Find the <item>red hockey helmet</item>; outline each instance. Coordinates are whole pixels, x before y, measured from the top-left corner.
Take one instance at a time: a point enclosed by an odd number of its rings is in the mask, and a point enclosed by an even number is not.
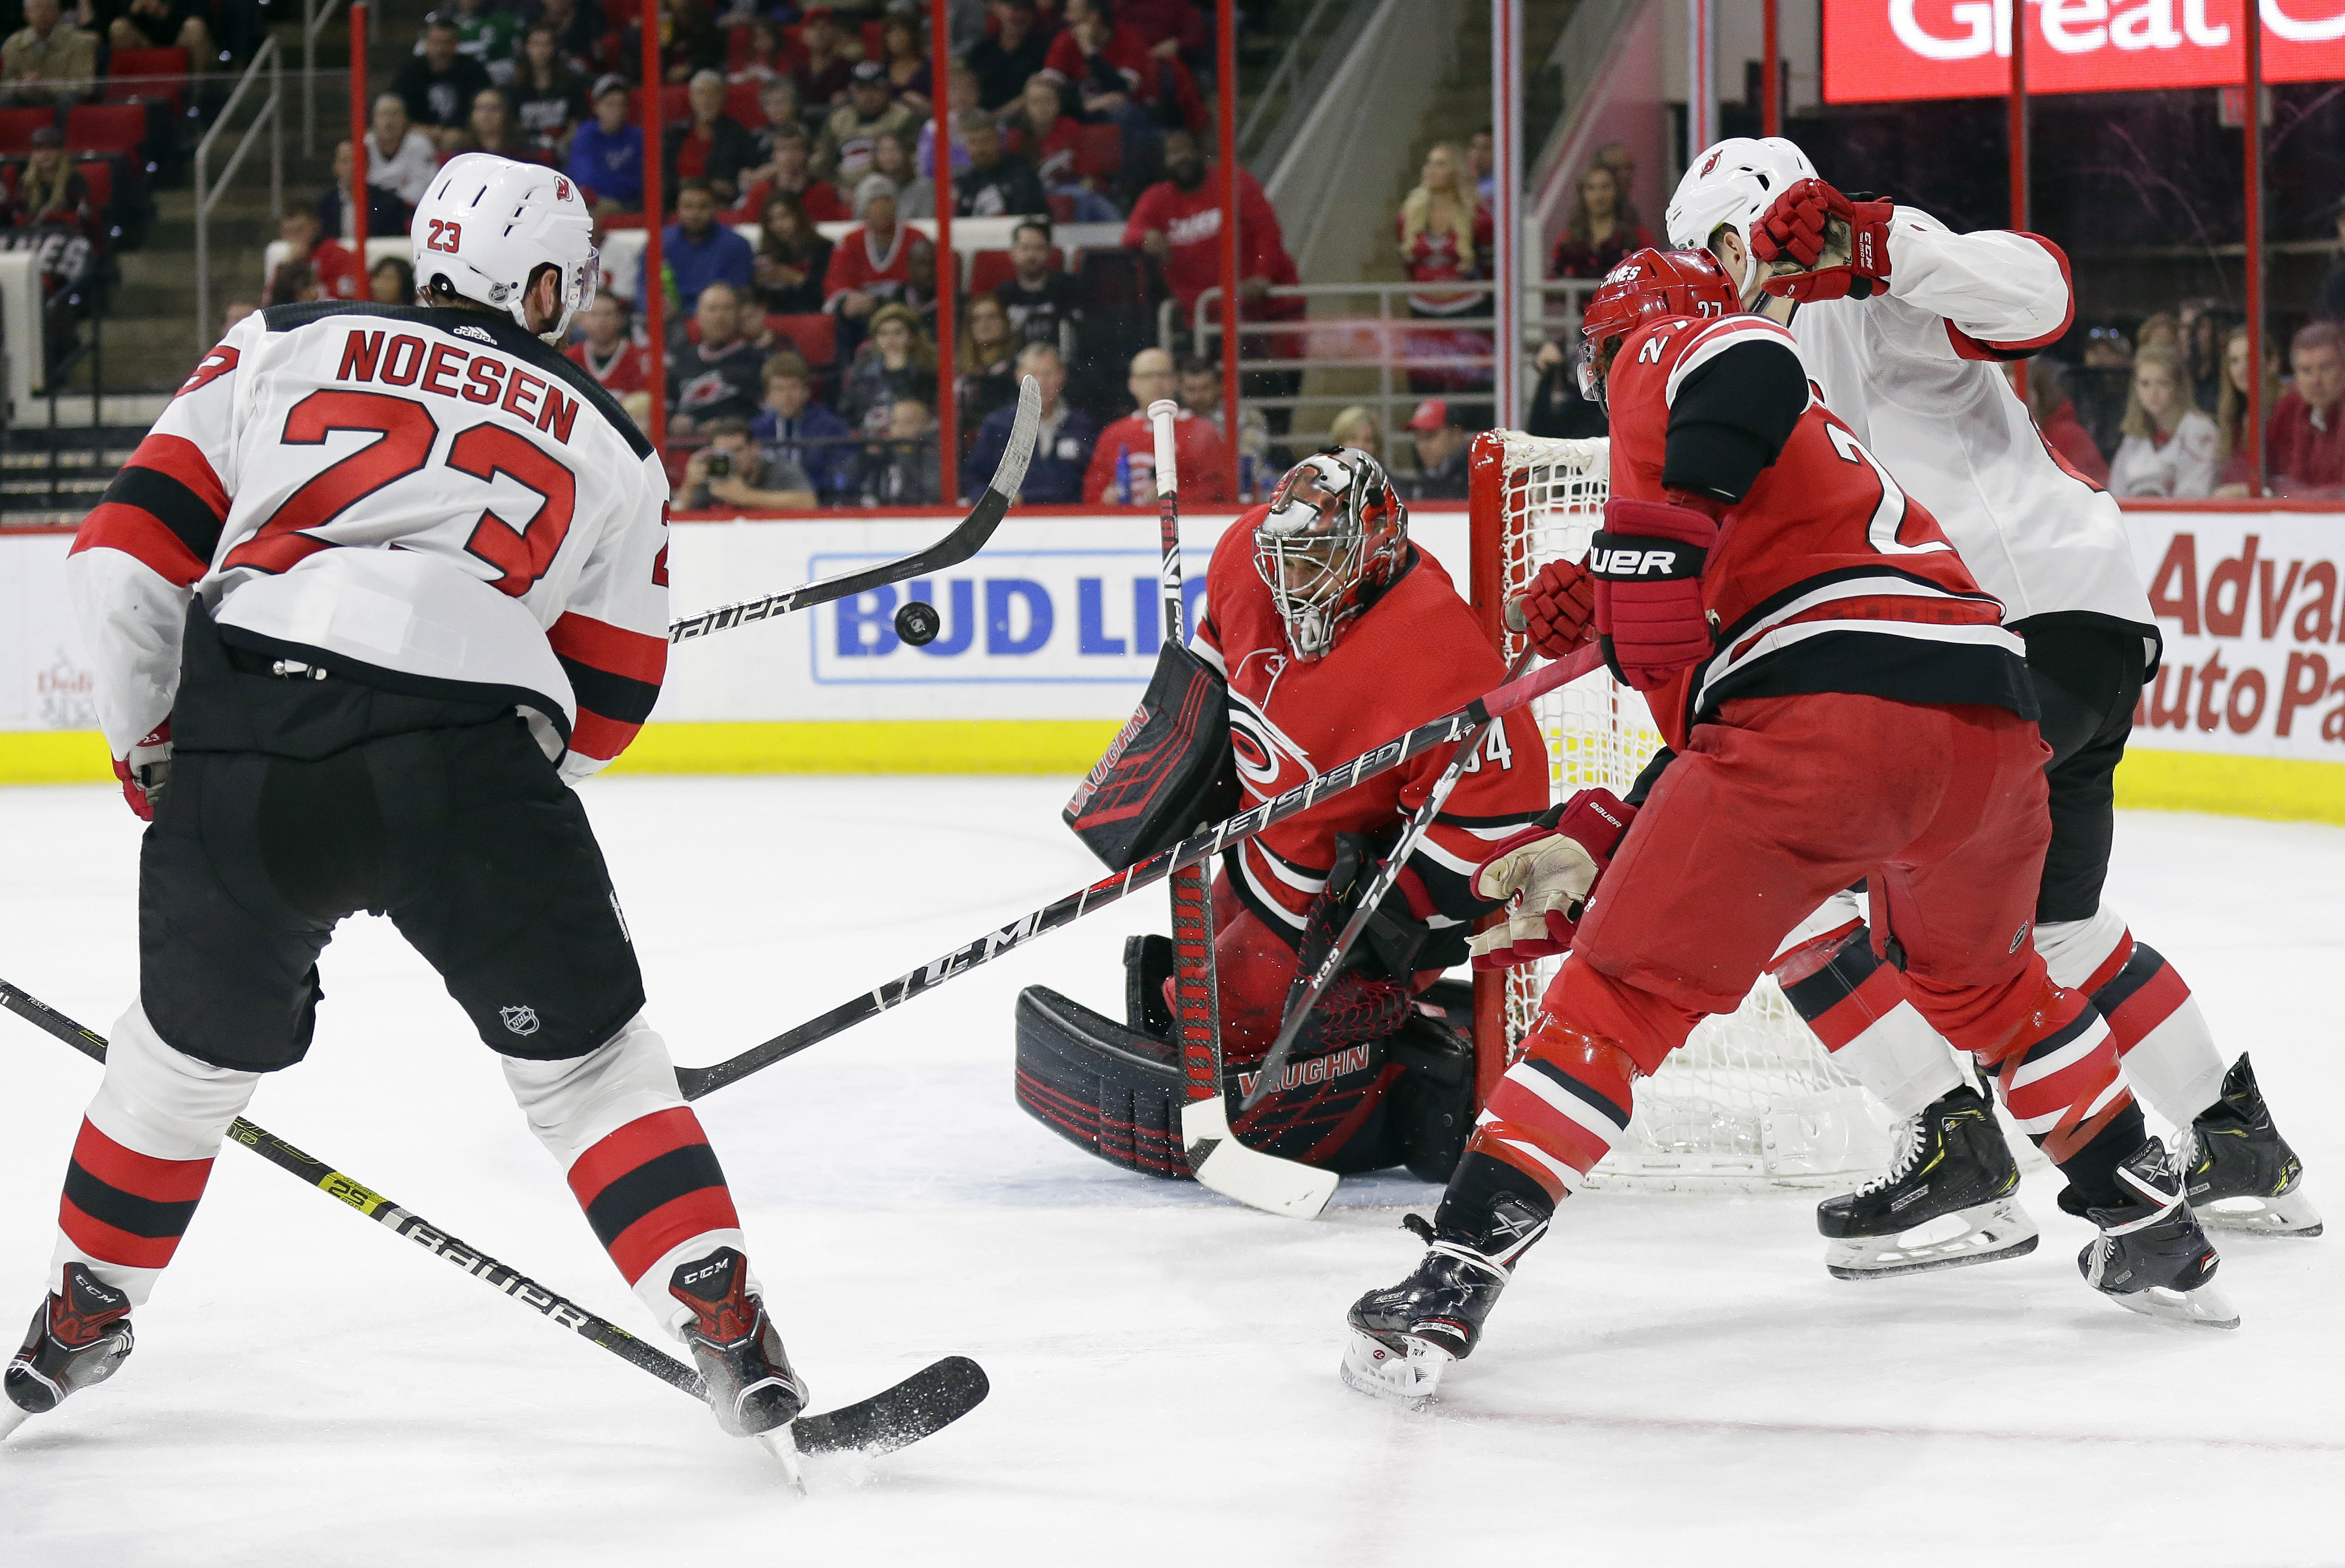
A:
[[[1650,248],[1632,253],[1607,275],[1583,310],[1583,342],[1579,363],[1580,389],[1584,398],[1601,404],[1608,345],[1649,319],[1670,317],[1720,317],[1741,312],[1740,296],[1718,262],[1707,250],[1666,251]]]

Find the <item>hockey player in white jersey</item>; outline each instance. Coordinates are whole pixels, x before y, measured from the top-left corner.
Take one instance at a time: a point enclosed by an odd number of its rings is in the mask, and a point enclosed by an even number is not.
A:
[[[466,1011],[617,1267],[658,1320],[689,1345],[726,1431],[766,1432],[795,1418],[806,1394],[763,1308],[723,1174],[644,1010],[638,964],[589,822],[570,787],[623,751],[656,699],[666,659],[666,482],[657,457],[617,403],[549,343],[592,298],[599,271],[588,208],[558,172],[472,154],[441,170],[411,225],[421,303],[280,306],[242,320],[199,365],[78,531],[68,580],[98,672],[99,713],[130,804],[142,819],[139,993],[118,1024],[69,1165],[46,1298],[5,1372],[0,1430],[112,1373],[132,1348],[131,1323],[187,1229],[225,1131],[265,1075],[301,1059],[320,999],[316,961],[342,916],[386,911]]]
[[[2125,1212],[2091,1215],[2106,1228],[2188,1199],[2206,1222],[2279,1234],[2318,1235],[2321,1221],[2301,1189],[2301,1166],[2273,1125],[2244,1053],[2227,1071],[2188,985],[2101,900],[2114,825],[2112,781],[2144,680],[2156,668],[2161,644],[2114,501],[2051,451],[2000,369],[2058,339],[2074,318],[2068,262],[2056,245],[2031,234],[1995,231],[1958,235],[1918,209],[1834,189],[1788,139],[1731,138],[1694,157],[1666,213],[1671,245],[1712,250],[1751,305],[1786,322],[1828,405],[1938,521],[2025,641],[2048,745],[2052,828],[2033,936],[2056,982],[2089,993],[2114,1038],[2127,1081],[2179,1131],[2170,1182],[2132,1192]],[[1796,934],[1777,970],[1793,1003],[1844,1062],[1906,1122],[1896,1165],[1876,1184],[1820,1207],[1829,1268],[1844,1279],[1954,1266],[2030,1250],[2035,1228],[2015,1203],[2017,1170],[1986,1103],[1879,967],[1853,899]],[[2059,1158],[2095,1136],[2090,1123],[2025,1128]],[[2016,1064],[2005,1089],[2067,1067],[2049,1059]]]

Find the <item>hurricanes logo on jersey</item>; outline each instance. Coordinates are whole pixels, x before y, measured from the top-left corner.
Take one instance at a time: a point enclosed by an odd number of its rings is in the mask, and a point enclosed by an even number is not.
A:
[[[535,1034],[540,1027],[540,1019],[533,1007],[523,1005],[502,1007],[498,1013],[505,1027],[515,1036],[525,1037]]]

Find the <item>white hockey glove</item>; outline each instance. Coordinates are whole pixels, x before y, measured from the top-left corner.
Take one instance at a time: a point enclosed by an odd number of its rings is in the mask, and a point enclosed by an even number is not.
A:
[[[168,780],[172,747],[168,718],[132,747],[127,757],[114,760],[114,770],[122,785],[127,803],[142,821],[151,821]]]
[[[1477,866],[1472,887],[1481,898],[1513,901],[1503,922],[1475,936],[1470,944],[1474,969],[1495,969],[1519,966],[1568,951],[1587,903],[1637,813],[1606,788],[1583,789],[1533,826],[1503,840]]]

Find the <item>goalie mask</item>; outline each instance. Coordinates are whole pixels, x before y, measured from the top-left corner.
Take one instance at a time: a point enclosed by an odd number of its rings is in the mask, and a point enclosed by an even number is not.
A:
[[[599,254],[594,243],[594,221],[574,183],[559,171],[476,152],[453,158],[440,170],[415,213],[410,230],[419,291],[425,296],[435,278],[463,298],[510,314],[526,331],[528,285],[542,265],[557,268],[556,319],[542,336],[553,343],[562,340],[572,319],[592,304],[600,279]]]
[[[1254,561],[1259,574],[1269,588],[1295,657],[1314,662],[1329,652],[1340,627],[1364,612],[1369,595],[1391,581],[1406,543],[1406,515],[1377,460],[1360,450],[1333,450],[1306,458],[1287,471],[1272,495],[1268,512],[1254,529]]]

